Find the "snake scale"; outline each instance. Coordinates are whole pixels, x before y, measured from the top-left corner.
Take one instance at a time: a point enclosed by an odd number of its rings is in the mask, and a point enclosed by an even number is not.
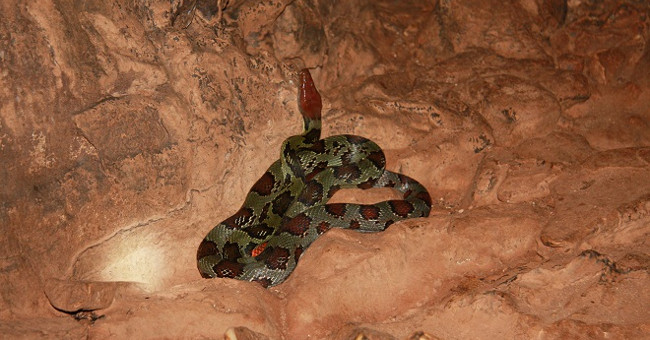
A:
[[[280,159],[275,161],[253,186],[248,194],[242,207],[233,215],[217,225],[209,232],[198,247],[197,262],[200,273],[205,278],[222,277],[259,282],[264,287],[274,286],[284,281],[296,267],[299,258],[311,243],[330,228],[343,228],[366,232],[382,231],[395,222],[403,219],[428,216],[431,206],[431,200],[426,188],[410,177],[386,170],[384,153],[376,143],[363,137],[352,135],[338,135],[320,139],[322,101],[308,70],[304,69],[300,72],[299,95],[299,108],[304,120],[304,130],[302,134],[289,137],[282,143]],[[389,187],[402,194],[403,199],[389,200],[367,205],[339,203],[326,204],[337,190],[355,187],[365,189],[375,187]]]

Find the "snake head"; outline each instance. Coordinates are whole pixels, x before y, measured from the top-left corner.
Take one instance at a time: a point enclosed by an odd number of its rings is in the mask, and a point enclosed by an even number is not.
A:
[[[317,120],[321,119],[322,102],[321,97],[315,86],[312,78],[308,69],[304,68],[300,73],[299,98],[299,108],[302,115],[307,118]]]

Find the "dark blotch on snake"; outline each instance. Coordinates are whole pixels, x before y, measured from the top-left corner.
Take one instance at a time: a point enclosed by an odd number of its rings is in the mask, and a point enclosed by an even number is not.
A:
[[[316,144],[321,141],[320,140],[320,130],[317,129],[313,129],[306,134],[304,136],[304,143],[307,144]]]
[[[261,223],[256,225],[243,229],[250,237],[258,239],[264,239],[268,236],[272,235],[275,229],[270,227],[265,223]]]
[[[235,261],[239,258],[241,257],[241,255],[239,251],[239,247],[237,243],[226,242],[223,248],[223,252],[222,254],[223,258],[228,260]]]
[[[284,215],[284,214],[289,207],[293,201],[294,199],[289,191],[285,191],[285,192],[277,196],[272,202],[272,209],[273,213],[280,216]]]
[[[277,270],[278,269],[283,270],[287,268],[287,264],[290,254],[289,250],[279,247],[269,247],[261,254],[260,254],[258,258],[264,260],[268,268]]]
[[[316,229],[318,233],[318,234],[322,234],[331,229],[331,225],[327,222],[323,221],[317,225]]]
[[[239,229],[241,225],[245,224],[250,220],[253,215],[253,211],[248,208],[242,208],[232,216],[222,222],[228,229]]]
[[[325,207],[326,212],[333,216],[338,217],[343,217],[345,214],[346,208],[346,204],[342,203],[333,203],[331,204],[326,204]]]
[[[346,182],[353,182],[362,176],[361,170],[355,165],[342,165],[335,168],[334,173],[337,178],[341,179],[345,179]]]
[[[300,246],[298,246],[294,251],[294,257],[296,262],[297,262],[302,254],[304,249]]]
[[[234,278],[242,274],[244,265],[240,263],[234,261],[224,260],[220,261],[220,262],[213,266],[213,271],[220,277],[225,277]]]
[[[392,200],[388,202],[391,207],[391,210],[397,215],[401,217],[407,218],[408,217],[410,213],[414,211],[414,208],[412,204],[407,201],[401,200]]]
[[[324,140],[318,140],[318,141],[308,148],[311,152],[312,151],[317,154],[321,154],[325,153],[325,144]]]
[[[303,236],[308,229],[312,219],[307,216],[303,213],[291,219],[285,223],[281,226],[282,230],[287,232],[293,235],[299,236]]]
[[[327,162],[320,162],[314,166],[310,173],[305,174],[305,179],[306,181],[310,181],[317,175],[323,171],[327,169]]]
[[[377,169],[384,169],[385,165],[385,156],[383,152],[381,151],[373,151],[365,158],[371,161]]]
[[[372,205],[362,205],[359,211],[362,217],[367,220],[375,220],[379,218],[381,210],[377,207]]]
[[[201,243],[198,249],[197,254],[197,260],[206,256],[214,255],[218,255],[218,250],[217,246],[214,242],[204,239]]]
[[[428,192],[418,192],[416,195],[417,198],[422,200],[423,201],[429,206],[431,206],[431,200],[430,196]]]
[[[320,202],[323,198],[323,185],[315,181],[309,181],[306,185],[298,197],[298,201],[302,203],[306,206],[312,206]]]
[[[250,190],[257,193],[262,196],[266,196],[270,195],[275,184],[275,179],[273,175],[269,172],[265,172],[262,176],[254,185]]]

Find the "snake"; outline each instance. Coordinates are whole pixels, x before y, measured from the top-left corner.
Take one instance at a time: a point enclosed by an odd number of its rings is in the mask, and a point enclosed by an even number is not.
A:
[[[431,209],[431,198],[426,188],[415,180],[405,175],[387,170],[384,152],[375,142],[360,136],[347,134],[331,136],[321,139],[321,123],[322,100],[308,69],[299,71],[298,106],[304,122],[304,129],[301,134],[288,137],[281,145],[280,156],[256,182],[249,191],[242,206],[236,213],[215,226],[203,239],[197,250],[197,265],[202,278],[229,278],[257,282],[266,288],[281,284],[294,270],[300,257],[317,238],[332,228],[352,229],[361,232],[379,232],[398,221],[411,218],[427,217]],[[401,199],[386,200],[373,204],[327,203],[334,193],[341,189],[358,188],[364,189],[389,187],[401,195]]]

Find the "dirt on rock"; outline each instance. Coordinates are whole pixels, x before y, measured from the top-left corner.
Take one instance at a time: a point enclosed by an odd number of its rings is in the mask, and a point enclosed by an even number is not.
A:
[[[650,3],[642,1],[534,0],[512,1],[255,1],[233,0],[74,1],[0,1],[0,330],[1,338],[184,339],[642,339],[650,335],[650,51]],[[435,204],[429,217],[402,221],[377,234],[331,229],[309,248],[288,280],[273,288],[231,279],[202,279],[196,267],[196,249],[208,230],[237,211],[251,186],[278,157],[282,140],[301,131],[302,121],[297,105],[297,71],[308,66],[323,97],[323,135],[353,134],[372,139],[386,152],[387,168],[409,175],[427,187]],[[339,191],[331,202],[375,202],[392,196],[390,190]]]

